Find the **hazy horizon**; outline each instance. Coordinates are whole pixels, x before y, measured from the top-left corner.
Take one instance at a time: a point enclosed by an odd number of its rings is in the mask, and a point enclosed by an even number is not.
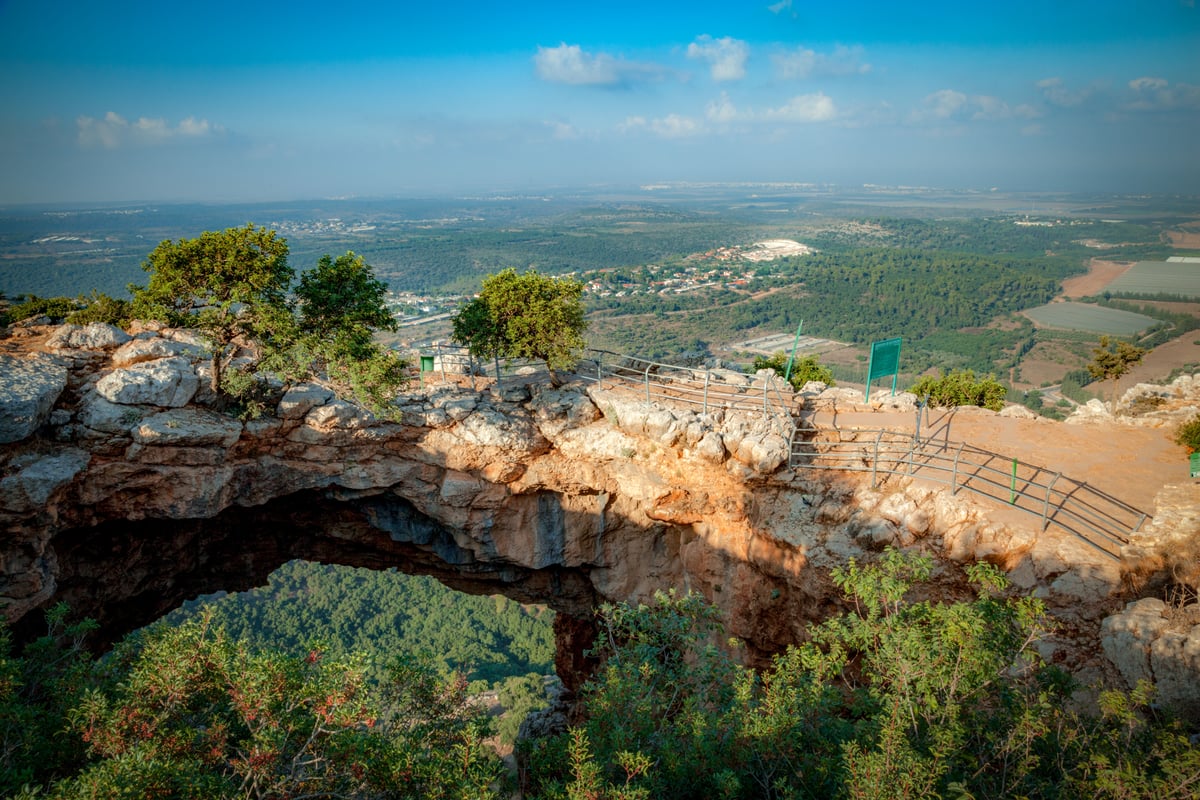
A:
[[[612,3],[597,7],[547,3],[427,5],[365,2],[338,12],[311,2],[241,6],[222,0],[196,7],[133,0],[116,7],[78,2],[51,3],[0,1],[0,101],[0,203],[248,202],[353,196],[412,197],[498,192],[533,193],[570,186],[634,186],[664,182],[811,182],[853,187],[869,183],[1015,192],[1092,192],[1200,194],[1200,160],[1194,145],[1200,124],[1200,15],[1193,0],[1034,3],[1023,0],[994,7],[925,3]]]

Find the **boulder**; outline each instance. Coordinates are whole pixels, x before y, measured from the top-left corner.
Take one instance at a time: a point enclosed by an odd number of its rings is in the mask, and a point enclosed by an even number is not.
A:
[[[169,410],[150,416],[131,430],[132,437],[137,444],[148,445],[188,447],[199,447],[218,446],[227,448],[236,443],[242,432],[241,421],[203,409],[188,408]]]
[[[132,427],[138,424],[150,412],[134,406],[114,404],[95,392],[89,392],[81,401],[77,414],[78,422],[87,428],[102,433],[121,435],[127,435]]]
[[[51,356],[40,355],[29,358],[16,358],[0,354],[0,443],[16,442],[29,436],[47,421],[54,404],[67,384],[67,369]]]
[[[114,370],[99,380],[96,385],[96,391],[109,402],[127,405],[145,404],[166,407],[183,407],[194,397],[199,386],[199,382],[192,364],[185,358],[177,357],[157,360]]]
[[[334,397],[334,392],[326,387],[313,383],[303,383],[292,387],[284,394],[277,406],[277,416],[283,419],[300,419],[305,417],[312,409],[328,403]]]
[[[131,340],[129,334],[114,325],[98,322],[94,322],[83,326],[68,324],[61,326],[47,339],[46,346],[50,350],[81,349],[90,350],[107,348],[125,344]]]
[[[183,357],[191,359],[199,359],[207,356],[207,351],[197,346],[155,336],[144,338],[136,338],[124,344],[113,353],[112,360],[115,367],[128,367],[139,363],[166,358]]]

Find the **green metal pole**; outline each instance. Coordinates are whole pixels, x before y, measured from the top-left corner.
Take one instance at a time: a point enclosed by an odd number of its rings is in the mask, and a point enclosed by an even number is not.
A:
[[[796,333],[792,350],[786,366],[784,377],[786,381],[790,380],[790,375],[793,365],[797,348],[803,325],[803,318],[801,320]]]
[[[1012,478],[1010,488],[1010,504],[1015,504],[1016,494],[1015,490],[1017,477],[1018,462],[1015,457],[1012,462]]]

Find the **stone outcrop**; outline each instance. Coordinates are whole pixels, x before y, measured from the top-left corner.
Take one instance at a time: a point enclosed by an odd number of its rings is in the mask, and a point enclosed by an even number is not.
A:
[[[35,634],[39,609],[60,599],[99,621],[105,642],[158,617],[197,594],[258,586],[279,565],[294,558],[428,574],[461,591],[502,594],[557,609],[558,669],[570,688],[588,668],[592,610],[602,601],[648,600],[657,589],[697,590],[717,606],[730,634],[746,640],[748,661],[755,664],[806,636],[806,625],[840,608],[829,570],[887,546],[925,548],[947,564],[986,558],[1006,568],[1017,587],[1041,595],[1072,630],[1090,630],[1093,640],[1122,583],[1121,565],[1067,537],[995,520],[989,508],[897,475],[875,488],[860,473],[793,473],[786,467],[790,442],[775,420],[722,408],[704,413],[652,403],[618,385],[579,382],[556,389],[532,381],[479,391],[452,383],[414,389],[398,399],[390,419],[380,419],[315,383],[288,387],[271,413],[245,423],[192,403],[207,354],[187,333],[143,328],[129,342],[110,341],[91,350],[60,329],[50,335],[62,354],[30,358],[6,355],[0,378],[28,386],[28,421],[0,452],[0,605],[19,638]],[[938,591],[949,597],[963,590],[956,569],[946,568]],[[831,389],[840,405],[855,402],[844,390]]]
[[[29,436],[48,420],[52,407],[66,386],[67,368],[51,356],[20,358],[0,354],[0,444],[19,441]]]

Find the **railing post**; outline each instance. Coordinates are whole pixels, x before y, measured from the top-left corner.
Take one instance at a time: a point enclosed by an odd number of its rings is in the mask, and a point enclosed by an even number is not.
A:
[[[1047,486],[1042,518],[1042,531],[1044,532],[1048,526],[1048,516],[1051,492],[1054,485],[1061,475],[1061,473],[1056,473],[1054,477]]]
[[[703,395],[703,413],[708,414],[708,399],[710,375],[710,371],[706,368],[704,375],[705,377]]]
[[[649,372],[652,365],[648,362],[644,371],[644,382],[646,398],[646,402],[650,402],[649,376]]]
[[[953,468],[951,487],[951,495],[954,496],[957,489],[957,480],[958,466],[962,451],[966,443],[961,441],[959,447],[956,453]]]
[[[447,382],[445,365],[446,357],[445,353],[443,352],[440,340],[437,345],[441,367],[442,379],[443,384]]]
[[[873,489],[877,487],[877,475],[879,455],[879,444],[883,433],[882,429],[877,435],[874,446],[874,457],[872,463],[872,487]]]

